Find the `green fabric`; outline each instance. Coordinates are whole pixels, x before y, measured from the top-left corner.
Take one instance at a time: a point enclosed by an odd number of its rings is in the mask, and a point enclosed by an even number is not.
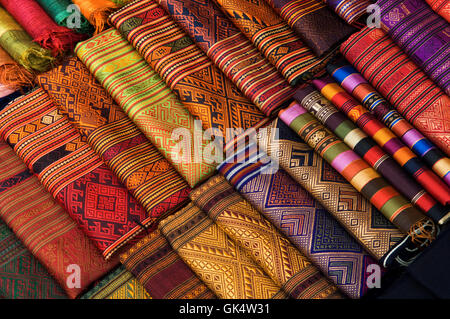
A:
[[[62,26],[67,27],[67,19],[73,12],[67,11],[67,6],[74,4],[69,0],[36,0],[41,6],[52,18],[58,25]],[[89,33],[93,31],[93,27],[92,27],[87,19],[80,13],[80,21],[81,23],[79,28],[73,29],[77,32],[82,33]]]

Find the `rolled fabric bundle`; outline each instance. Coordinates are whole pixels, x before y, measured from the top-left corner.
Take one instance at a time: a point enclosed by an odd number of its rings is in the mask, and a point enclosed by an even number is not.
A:
[[[443,152],[430,141],[412,125],[375,90],[366,79],[351,66],[348,62],[341,61],[339,62],[327,65],[327,69],[336,81],[349,93],[358,99],[378,120],[382,122],[393,132],[440,177],[449,185],[450,173],[450,159],[442,153]]]
[[[223,176],[216,175],[194,190],[190,195],[194,204],[201,209],[233,240],[244,249],[271,278],[278,285],[284,290],[289,297],[296,299],[332,299],[341,297],[337,287],[322,275],[318,269],[293,245],[277,230],[273,224],[257,211],[243,198],[238,194]]]
[[[433,221],[425,216],[417,210],[370,166],[347,146],[340,139],[327,129],[312,115],[308,113],[306,109],[296,102],[292,102],[288,108],[280,111],[279,115],[280,119],[288,125],[312,148],[331,165],[348,181],[360,192],[387,218],[403,232],[408,235],[420,245],[428,245],[434,240],[437,231]]]
[[[15,62],[11,56],[0,46],[0,84],[1,84],[13,89],[18,89],[23,86],[32,86],[33,82],[33,74]]]
[[[122,299],[120,300],[129,299],[153,299],[135,277],[122,266],[119,266],[100,281],[79,299]]]
[[[156,231],[145,237],[124,253],[119,257],[122,263],[139,281],[154,299],[215,299],[216,297],[212,291],[201,281],[183,261],[157,229]]]
[[[0,298],[11,299],[67,299],[65,292],[61,287],[30,252],[24,246],[4,222],[0,220]]]
[[[96,34],[104,30],[107,24],[108,15],[110,14],[119,7],[117,4],[109,0],[72,0],[73,3],[79,6],[81,12],[95,28],[95,32]]]
[[[343,114],[337,110],[327,98],[336,102],[335,96],[329,95],[326,98],[318,91],[310,85],[296,91],[296,100],[330,130],[338,136],[348,146],[360,156],[372,167],[378,172],[405,197],[435,221],[438,222],[449,212],[441,205],[409,176],[402,169],[393,158],[386,153],[367,135],[355,125]],[[351,105],[355,105],[352,100],[342,97],[339,105],[343,106],[344,110],[353,115]],[[368,123],[368,119],[364,117],[365,123]]]
[[[307,46],[311,48],[314,53],[319,57],[337,48],[340,43],[357,30],[357,29],[347,24],[343,21],[325,4],[318,0],[266,0],[274,9],[291,27],[300,37]]]
[[[78,131],[86,143],[101,157],[104,162],[116,175],[143,207],[154,222],[168,214],[172,213],[188,201],[188,195],[191,189],[184,180],[157,149],[134,124],[108,94],[84,65],[81,61],[74,57],[66,60],[59,66],[37,77],[37,81],[50,97],[61,112]]]
[[[190,0],[177,1],[173,0],[153,0],[159,3],[219,68],[266,116],[270,116],[286,105],[295,91],[278,71],[239,30],[212,0],[202,2]]]
[[[33,40],[19,24],[14,19],[6,10],[0,7],[0,46],[18,63],[24,67],[27,71],[34,71],[43,72],[49,69],[54,59],[52,56],[50,51],[45,49],[33,42]]]
[[[377,3],[380,7],[381,21],[381,26],[395,42],[398,45],[406,52],[417,65],[421,67],[430,78],[450,96],[450,25],[441,17],[433,11],[430,8],[423,0],[378,0]]]
[[[305,45],[294,31],[289,26],[273,9],[269,4],[264,1],[257,2],[246,0],[229,1],[219,0],[214,0],[228,17],[274,66],[279,70],[292,86],[310,79],[323,71],[326,64],[336,52],[331,52],[321,58],[317,58],[311,50]]]
[[[76,48],[76,54],[108,92],[149,139],[177,170],[188,183],[192,187],[204,180],[214,173],[216,164],[203,161],[202,151],[208,144],[203,138],[203,132],[201,127],[197,128],[194,117],[183,106],[176,96],[159,76],[121,35],[116,29],[109,29],[84,42],[79,43]]]
[[[118,264],[118,260],[105,261],[99,250],[81,230],[75,221],[71,219],[69,215],[53,198],[45,189],[36,177],[31,174],[23,162],[5,142],[0,142],[0,216],[27,248],[42,264],[65,291],[70,298],[76,298],[94,282],[102,277]],[[80,271],[79,286],[67,286],[68,266],[78,264]]]
[[[352,24],[364,14],[365,14],[367,7],[371,4],[371,0],[321,0],[325,3],[331,8],[343,19],[348,23]]]
[[[20,2],[13,0],[0,0],[0,3],[33,39],[33,41],[37,43],[42,47],[51,51],[54,56],[66,52],[72,51],[76,43],[77,42],[83,40],[85,36],[77,33],[70,29],[57,25],[35,0],[21,0]]]
[[[185,208],[161,221],[158,227],[161,232],[174,249],[184,261],[211,290],[221,299],[284,299],[289,298],[286,294],[247,253],[241,246],[234,241],[196,206],[191,202]]]
[[[37,177],[47,190],[64,208],[107,259],[111,257],[113,253],[127,244],[132,244],[153,221],[113,173],[84,141],[78,132],[52,102],[46,92],[39,88],[27,94],[16,99],[4,107],[0,114],[0,137],[9,143],[16,153]]]
[[[434,143],[446,154],[450,157],[450,107],[450,98],[435,85],[381,29],[364,28],[344,42],[340,48],[341,52],[345,57],[378,92],[384,96],[399,113]]]
[[[253,143],[237,151],[235,155],[239,160],[232,156],[226,159],[218,168],[219,172],[231,183],[241,195],[281,232],[344,293],[351,298],[361,298],[368,289],[366,282],[365,270],[369,264],[378,264],[349,233],[304,189],[284,170],[276,165],[274,161]],[[334,276],[337,265],[344,265],[340,276]],[[232,217],[241,215],[234,213]],[[211,191],[217,191],[215,186]],[[195,197],[195,192],[190,194]]]
[[[67,20],[74,12],[68,9],[73,3],[69,0],[36,0],[52,19],[59,25],[65,27],[69,27],[68,20]],[[79,27],[73,28],[76,32],[83,33],[89,33],[91,29],[91,26],[88,20],[81,14],[79,17],[79,23],[80,23]]]
[[[241,128],[245,130],[257,126],[266,119],[265,115],[219,70],[205,54],[156,2],[147,0],[142,0],[117,11],[109,17],[110,22],[135,48],[147,62],[159,75],[178,97],[191,114],[202,121],[203,129],[207,130],[211,128],[219,129],[225,138],[227,128]],[[175,46],[178,50],[172,50]]]
[[[450,2],[447,0],[425,0],[431,7],[434,11],[444,18],[446,21],[450,23]]]

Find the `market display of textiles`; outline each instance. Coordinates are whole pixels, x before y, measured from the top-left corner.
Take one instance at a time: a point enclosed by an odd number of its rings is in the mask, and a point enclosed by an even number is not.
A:
[[[0,0],[0,299],[345,299],[450,298],[448,267],[450,204],[450,1],[439,0]],[[378,25],[369,22],[378,13]]]

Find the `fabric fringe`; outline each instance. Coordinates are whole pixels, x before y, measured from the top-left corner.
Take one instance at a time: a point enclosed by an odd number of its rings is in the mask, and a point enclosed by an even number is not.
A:
[[[34,77],[33,73],[25,69],[14,63],[15,64],[5,64],[0,66],[0,83],[6,86],[14,89],[18,89],[24,86],[32,86]]]
[[[101,32],[105,29],[105,26],[107,23],[108,18],[111,13],[115,11],[118,7],[115,5],[114,7],[110,7],[99,9],[90,14],[89,20],[93,25],[95,28],[95,35]]]
[[[33,40],[43,48],[50,50],[53,56],[55,57],[64,53],[65,52],[72,52],[77,42],[84,40],[86,36],[82,34],[75,33],[68,29],[63,31],[56,31],[48,32],[42,35],[38,38]]]
[[[41,49],[33,48],[29,48],[18,58],[18,62],[22,65],[29,71],[34,70],[40,72],[44,72],[50,69],[52,64],[55,60],[51,55],[49,51]]]

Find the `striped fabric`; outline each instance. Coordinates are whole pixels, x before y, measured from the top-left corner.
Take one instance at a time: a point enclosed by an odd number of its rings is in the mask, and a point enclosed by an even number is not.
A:
[[[253,45],[227,17],[212,0],[207,0],[202,2],[191,0],[159,0],[160,4],[218,67],[262,112],[268,116],[287,104],[294,91],[283,77],[259,52]]]
[[[326,55],[322,58],[317,58],[311,50],[303,44],[299,37],[279,15],[263,0],[258,1],[242,0],[229,1],[223,0],[215,0],[222,10],[229,18],[240,30],[258,49],[283,75],[293,87],[299,83],[310,79],[319,72],[323,72],[325,64],[329,61],[333,53]]]
[[[78,132],[54,105],[45,91],[39,88],[13,101],[0,112],[0,137],[9,143],[16,153],[37,177],[47,190],[65,209],[100,250],[107,259],[116,251],[127,243],[132,241],[143,229],[140,225],[148,225],[153,221],[116,177],[89,146],[84,142]]]
[[[356,126],[342,113],[337,110],[327,99],[311,86],[308,86],[297,91],[296,96],[297,101],[331,131],[343,141],[349,147],[362,158],[381,175],[404,196],[415,205],[437,222],[443,218],[447,213],[443,206],[439,204],[427,193],[407,174],[402,169],[391,157],[387,154],[367,135]],[[347,97],[343,97],[339,102],[346,101],[338,105],[343,106],[344,111],[350,110],[348,114],[353,115],[353,111],[344,107],[348,105],[356,105],[356,103]],[[327,95],[334,101],[336,101],[335,96]],[[377,138],[377,133],[373,135]],[[359,120],[364,123],[368,123],[361,120]]]
[[[425,0],[431,7],[434,11],[444,18],[446,21],[450,23],[450,2],[447,0]]]
[[[65,291],[68,297],[75,298],[91,284],[100,278],[117,265],[117,260],[106,262],[100,252],[91,241],[78,227],[76,222],[71,219],[69,215],[53,198],[45,189],[36,177],[30,173],[23,162],[6,143],[0,141],[0,216],[31,253],[36,257]],[[80,287],[67,287],[68,266],[74,264],[80,266]]]
[[[214,166],[196,158],[197,154],[194,143],[188,138],[182,146],[171,135],[178,129],[193,136],[196,136],[194,119],[177,98],[165,84],[163,80],[151,69],[146,62],[120,34],[116,29],[109,29],[86,41],[78,43],[75,51],[80,59],[108,92],[157,148],[169,161],[186,180],[191,187],[205,179],[214,172]],[[199,147],[205,147],[205,141]],[[181,154],[185,147],[185,153]],[[202,134],[200,126],[199,131]]]
[[[428,219],[421,213],[417,210],[389,184],[370,166],[347,146],[336,136],[322,125],[303,107],[294,101],[288,108],[281,111],[279,117],[296,132],[312,148],[334,168],[361,193],[395,225],[403,232],[413,237],[417,235],[421,236],[421,227],[424,223],[432,225],[432,221]],[[436,234],[423,234],[425,240],[429,239],[425,235],[432,236]]]
[[[384,96],[399,113],[445,153],[450,157],[450,107],[450,98],[435,85],[381,29],[364,28],[359,32],[351,36],[341,47],[341,52],[345,57],[378,92]]]
[[[110,16],[110,21],[144,58],[147,62],[159,75],[179,98],[192,115],[201,120],[205,130],[212,128],[220,129],[224,137],[228,128],[241,128],[246,129],[256,126],[265,119],[265,115],[248,99],[234,85],[209,59],[159,5],[152,0],[145,0],[137,2],[122,9]]]
[[[135,245],[120,256],[120,260],[129,271],[134,275],[150,294],[154,299],[212,299],[216,298],[210,289],[208,289],[182,260],[157,229],[155,232],[145,237]]]
[[[190,196],[196,206],[201,208],[228,236],[244,249],[270,277],[290,297],[296,299],[327,299],[340,297],[336,286],[326,279],[314,265],[293,245],[277,230],[273,224],[251,206],[252,205],[238,194],[223,176],[218,175],[211,178],[192,192]]]
[[[367,291],[365,270],[368,264],[376,263],[352,237],[337,222],[322,206],[281,168],[274,172],[272,166],[273,164],[266,154],[250,144],[237,153],[237,157],[243,156],[243,161],[237,161],[233,158],[226,159],[217,169],[236,187],[240,194],[277,228],[343,292],[351,298],[359,298]]]
[[[356,190],[322,158],[303,142],[300,137],[279,119],[275,119],[266,127],[267,133],[261,135],[258,144],[264,152],[280,165],[283,169],[337,220],[368,252],[378,260],[384,259],[391,250],[397,245],[404,235],[391,223],[365,198]]]
[[[440,177],[449,185],[450,177],[450,159],[441,152],[441,150],[425,137],[415,128],[381,96],[378,93],[353,67],[346,62],[342,62],[338,64],[331,64],[327,65],[328,71],[339,84],[349,93],[358,99],[378,120],[382,122],[394,133],[417,155]]]
[[[321,0],[325,3],[330,7],[343,19],[348,23],[351,24],[354,22],[366,12],[367,7],[371,4],[371,0]]]
[[[430,78],[436,83],[450,96],[450,26],[445,20],[433,11],[430,8],[423,0],[378,0],[377,3],[380,7],[381,19],[381,26],[395,42],[398,45],[404,50],[417,65],[421,67]]]
[[[450,190],[446,184],[427,167],[423,164],[421,160],[386,127],[379,121],[365,108],[355,100],[341,87],[330,77],[320,79],[316,79],[312,82],[328,100],[332,101],[335,106],[344,113],[363,130],[370,136],[388,153],[412,176],[433,196],[442,204],[445,205],[450,202]]]
[[[241,246],[234,241],[203,212],[191,202],[190,204],[175,214],[168,217],[158,225],[161,232],[184,261],[211,290],[221,299],[284,299],[288,298],[284,292],[248,254]]]
[[[317,56],[321,56],[333,50],[343,41],[357,30],[343,21],[326,5],[319,0],[265,0],[272,6],[300,37],[307,46],[310,47]]]

